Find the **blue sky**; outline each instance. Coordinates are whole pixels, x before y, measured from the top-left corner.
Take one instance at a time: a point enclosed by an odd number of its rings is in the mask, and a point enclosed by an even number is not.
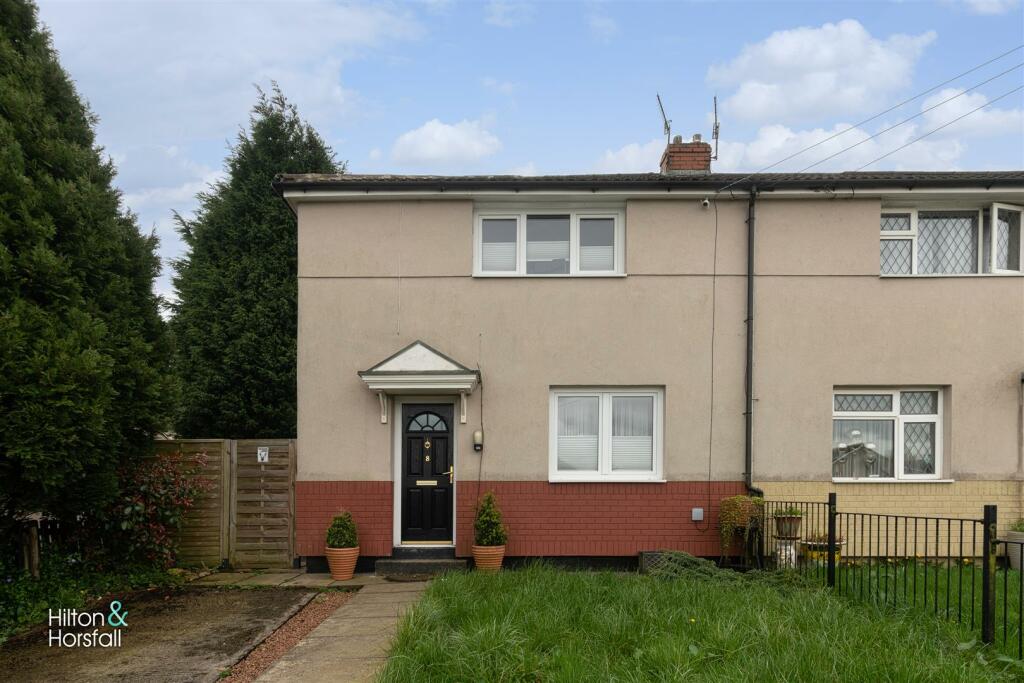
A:
[[[191,213],[196,193],[221,174],[223,157],[256,98],[253,85],[275,81],[355,173],[540,173],[655,171],[664,143],[654,93],[661,92],[676,134],[709,133],[712,95],[720,99],[721,149],[715,171],[757,170],[1024,42],[1024,12],[1020,0],[941,0],[934,2],[634,2],[434,2],[351,4],[323,2],[105,2],[40,0],[40,13],[68,70],[99,119],[98,139],[117,164],[126,204],[161,238],[165,269],[156,289],[171,294],[166,260],[183,252],[170,212]],[[1024,169],[1024,94],[1016,92],[869,169]],[[1018,68],[814,169],[850,171],[1024,83],[1024,69]],[[1024,49],[774,169],[798,170],[1024,61]]]

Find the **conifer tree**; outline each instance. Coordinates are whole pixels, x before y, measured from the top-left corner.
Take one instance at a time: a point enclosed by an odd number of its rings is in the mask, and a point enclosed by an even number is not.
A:
[[[277,173],[342,173],[329,147],[310,125],[306,124],[275,84],[272,93],[261,92],[250,117],[249,129],[240,133],[225,162],[226,177],[199,196],[199,207],[193,219],[178,218],[179,231],[188,247],[186,256],[175,262],[177,300],[171,325],[176,347],[176,373],[180,382],[182,400],[174,431],[186,437],[259,438],[294,437],[296,429],[297,238],[295,216],[270,186]]]
[[[27,0],[0,0],[0,516],[9,521],[16,514],[39,511],[67,517],[99,509],[118,495],[118,466],[149,451],[154,431],[164,427],[172,406],[168,389],[170,347],[152,285],[160,267],[156,236],[141,234],[135,217],[122,206],[120,194],[113,186],[115,169],[94,141],[95,120],[59,62],[47,32],[39,27],[35,5]]]

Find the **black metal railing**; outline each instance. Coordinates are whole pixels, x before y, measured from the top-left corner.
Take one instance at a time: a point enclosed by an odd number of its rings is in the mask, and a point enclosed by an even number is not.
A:
[[[1024,659],[1024,574],[1024,542],[997,539],[997,506],[985,505],[981,519],[972,519],[839,511],[834,492],[825,502],[764,501],[760,565],[792,570],[818,578],[841,595],[882,605],[914,608],[956,623],[973,632],[977,630],[983,643],[996,643],[1001,651]],[[1010,559],[1020,561],[1015,570]]]

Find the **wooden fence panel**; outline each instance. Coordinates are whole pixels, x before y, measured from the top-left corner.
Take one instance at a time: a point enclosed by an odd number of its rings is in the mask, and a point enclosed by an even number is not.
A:
[[[231,482],[228,441],[222,439],[180,440],[158,440],[155,447],[158,453],[178,453],[186,456],[205,453],[207,457],[206,464],[197,474],[212,483],[210,487],[185,516],[178,538],[178,562],[183,565],[192,566],[219,567],[228,556],[227,538],[229,515],[228,502]]]
[[[209,439],[193,440],[157,440],[157,451],[190,454],[206,452],[208,462],[199,474],[213,483],[184,519],[179,538],[179,563],[188,566],[216,567],[226,563],[237,568],[292,567],[294,555],[294,485],[296,465],[295,441],[287,439],[243,440]],[[268,447],[268,463],[258,462],[259,447]]]

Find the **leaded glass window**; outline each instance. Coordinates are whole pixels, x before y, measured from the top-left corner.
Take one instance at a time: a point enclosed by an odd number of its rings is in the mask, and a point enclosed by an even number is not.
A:
[[[833,393],[832,475],[836,479],[873,479],[890,480],[938,477],[940,473],[941,392],[936,389],[909,389],[903,390],[858,391],[838,390]]]
[[[918,215],[918,252],[917,273],[922,274],[961,274],[978,272],[978,211],[921,211]]]
[[[912,240],[906,239],[883,239],[880,243],[880,273],[885,274],[912,274]]]

